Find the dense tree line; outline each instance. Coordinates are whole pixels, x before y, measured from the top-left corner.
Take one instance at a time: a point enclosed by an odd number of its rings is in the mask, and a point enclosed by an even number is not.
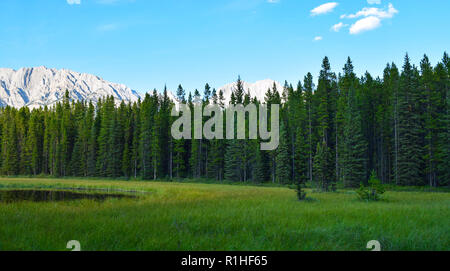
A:
[[[338,181],[349,187],[357,187],[362,182],[366,182],[374,170],[384,184],[444,186],[450,183],[450,126],[449,59],[447,53],[434,68],[425,55],[418,67],[412,65],[407,54],[401,71],[394,63],[386,65],[382,78],[374,78],[368,73],[359,78],[355,75],[350,57],[340,74],[333,73],[328,58],[324,59],[316,88],[313,77],[309,72],[295,87],[286,82],[281,92],[275,86],[267,91],[264,102],[251,97],[239,79],[231,97],[231,104],[281,104],[280,121],[280,145],[275,151],[260,151],[260,140],[173,139],[170,133],[174,118],[171,113],[174,103],[169,99],[166,88],[162,95],[155,91],[136,103],[116,105],[113,97],[105,97],[95,105],[84,101],[70,102],[68,93],[63,101],[53,106],[31,110],[25,107],[20,109],[8,107],[0,109],[0,174],[5,175],[27,175],[119,177],[148,179],[201,178],[246,182],[311,183],[324,190],[333,189]],[[177,100],[190,106],[192,113],[195,104],[217,104],[226,110],[222,91],[217,92],[207,84],[202,94],[197,90],[186,98],[186,92],[180,84],[177,91]]]

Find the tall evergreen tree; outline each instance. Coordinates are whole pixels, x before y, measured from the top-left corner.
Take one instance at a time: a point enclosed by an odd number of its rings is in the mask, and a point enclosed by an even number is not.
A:
[[[286,129],[282,123],[280,130],[280,143],[278,148],[276,152],[276,179],[278,183],[283,184],[290,183],[290,168],[289,149],[287,133]]]
[[[315,157],[314,166],[315,176],[317,188],[321,189],[323,191],[329,191],[331,182],[332,174],[331,166],[332,164],[332,159],[330,150],[327,145],[325,141],[321,142],[323,143],[318,143]]]
[[[399,143],[398,152],[398,167],[396,172],[399,184],[406,185],[419,185],[423,184],[423,177],[421,173],[423,154],[420,142],[421,125],[419,93],[418,82],[418,70],[410,64],[409,56],[406,55],[400,81],[399,98],[399,118],[398,139]]]
[[[343,166],[343,182],[346,187],[358,187],[361,183],[366,182],[366,168],[365,166],[366,162],[367,144],[362,132],[362,120],[360,110],[358,107],[358,102],[356,93],[354,88],[350,88],[348,99],[348,108],[345,119],[344,137]]]
[[[19,157],[17,137],[17,129],[16,125],[17,119],[16,114],[14,109],[7,107],[4,112],[2,124],[2,148],[1,146],[2,154],[1,152],[2,160],[2,173],[9,176],[12,175],[17,175],[19,171]]]

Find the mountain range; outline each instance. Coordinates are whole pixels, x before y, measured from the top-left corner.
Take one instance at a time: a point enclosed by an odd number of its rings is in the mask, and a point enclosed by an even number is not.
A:
[[[95,105],[100,98],[112,95],[118,104],[124,101],[128,103],[137,101],[141,96],[138,92],[122,84],[109,82],[97,76],[84,73],[80,73],[65,69],[52,69],[41,66],[33,68],[23,68],[16,70],[5,68],[0,68],[0,107],[9,106],[18,108],[26,106],[30,108],[35,108],[46,105],[51,106],[64,98],[65,92],[67,89],[71,100],[81,100],[92,101]],[[245,91],[250,93],[251,96],[263,101],[266,92],[275,83],[279,92],[283,89],[280,83],[270,79],[266,79],[252,83],[243,82]],[[235,82],[216,89],[223,91],[226,105],[230,101],[231,93],[237,86]],[[175,95],[169,91],[169,97],[176,103]]]

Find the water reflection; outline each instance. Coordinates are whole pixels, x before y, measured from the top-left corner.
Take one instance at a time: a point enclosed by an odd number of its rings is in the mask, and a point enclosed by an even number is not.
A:
[[[0,190],[0,202],[5,203],[9,203],[25,201],[38,202],[50,202],[69,201],[86,199],[99,201],[103,201],[107,199],[113,199],[134,198],[137,196],[120,194],[96,193],[84,193],[69,191],[36,190]]]

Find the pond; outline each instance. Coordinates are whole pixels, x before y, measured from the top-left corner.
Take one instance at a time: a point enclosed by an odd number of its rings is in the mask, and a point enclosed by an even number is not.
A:
[[[9,203],[25,201],[36,202],[51,202],[70,201],[86,199],[90,200],[103,201],[107,199],[114,199],[137,198],[133,195],[118,194],[104,193],[85,193],[70,191],[44,190],[0,190],[0,203]]]

